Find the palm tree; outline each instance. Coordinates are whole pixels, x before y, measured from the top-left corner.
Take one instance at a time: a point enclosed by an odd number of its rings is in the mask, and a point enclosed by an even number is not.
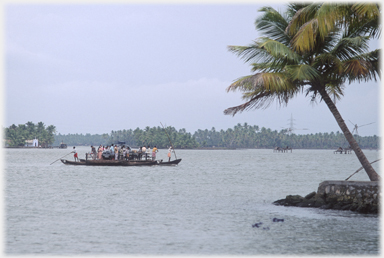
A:
[[[377,181],[381,178],[372,167],[346,125],[335,104],[336,100],[341,98],[346,83],[374,80],[380,75],[379,60],[380,50],[369,51],[368,40],[380,35],[379,22],[379,9],[377,5],[367,4],[315,4],[307,3],[305,4],[289,4],[286,14],[281,14],[272,8],[266,7],[259,9],[264,14],[255,21],[256,28],[266,37],[261,37],[248,46],[228,46],[229,50],[233,52],[251,64],[254,74],[239,78],[227,88],[227,91],[242,90],[245,103],[225,110],[223,114],[232,115],[245,110],[264,108],[268,107],[273,101],[277,101],[280,105],[287,105],[290,99],[303,92],[315,102],[318,98],[325,102],[368,175],[371,181]]]

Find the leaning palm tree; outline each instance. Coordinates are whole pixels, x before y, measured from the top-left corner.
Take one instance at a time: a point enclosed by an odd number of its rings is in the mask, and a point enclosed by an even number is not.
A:
[[[319,100],[325,102],[368,175],[371,181],[377,181],[381,178],[372,167],[349,130],[337,108],[335,102],[342,97],[345,83],[375,80],[380,76],[379,63],[379,50],[369,51],[368,41],[374,36],[379,36],[379,9],[377,5],[359,4],[289,4],[286,13],[282,14],[270,7],[266,7],[259,9],[264,14],[255,21],[256,28],[265,36],[259,38],[248,46],[229,46],[229,50],[235,53],[247,62],[251,64],[254,74],[239,78],[227,88],[227,91],[242,91],[243,104],[226,109],[223,114],[234,115],[239,112],[252,109],[267,108],[272,102],[276,101],[281,105],[287,105],[290,100],[300,93],[304,93],[313,101]]]

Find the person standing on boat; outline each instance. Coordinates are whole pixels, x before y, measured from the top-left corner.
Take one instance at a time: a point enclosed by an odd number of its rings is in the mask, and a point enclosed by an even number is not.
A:
[[[101,160],[102,158],[102,156],[103,148],[101,144],[98,149],[98,159]]]
[[[152,151],[152,159],[153,161],[156,160],[156,154],[158,151],[157,147],[155,145]]]
[[[131,147],[127,146],[126,155],[126,160],[129,161],[129,156],[130,148]]]
[[[172,146],[170,146],[168,150],[168,154],[167,155],[169,159],[169,163],[170,162],[172,149]]]
[[[142,149],[142,154],[144,155],[146,160],[147,160],[147,156],[146,152],[147,150],[145,146],[142,146],[141,151]]]
[[[122,160],[126,160],[127,150],[126,148],[123,148],[123,153]]]
[[[143,153],[144,153],[142,149],[142,146],[141,146],[138,151],[138,160],[141,160],[142,158]]]
[[[117,147],[116,144],[114,148],[115,160],[118,160],[118,154],[119,152]]]
[[[120,148],[119,153],[119,160],[123,160],[125,155],[125,146],[124,145]]]
[[[96,150],[94,146],[91,146],[91,152],[93,156],[92,157],[93,160],[96,160]]]
[[[149,145],[148,145],[146,149],[146,155],[145,153],[146,157],[146,161],[147,159],[147,157],[151,155],[151,149]]]
[[[72,153],[74,153],[74,157],[75,161],[80,161],[78,159],[78,155],[76,150],[74,146],[73,149]]]

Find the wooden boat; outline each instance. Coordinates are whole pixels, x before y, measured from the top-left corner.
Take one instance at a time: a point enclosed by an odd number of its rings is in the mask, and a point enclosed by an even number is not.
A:
[[[147,161],[143,160],[139,161],[128,161],[120,160],[122,161],[110,160],[88,160],[80,159],[80,161],[73,161],[62,159],[61,158],[62,163],[66,165],[74,165],[95,166],[151,166],[155,165],[168,166],[178,165],[180,163],[181,159],[177,159],[172,161],[167,162],[163,162],[163,160]]]
[[[159,160],[157,165],[167,166],[168,164],[168,166],[173,165],[178,165],[180,163],[181,159],[177,159],[172,161],[166,162],[162,161],[164,160]]]
[[[118,161],[112,160],[89,160],[71,161],[63,159],[61,159],[62,163],[66,165],[73,165],[94,166],[149,166],[158,165],[157,161],[122,161],[116,160]]]

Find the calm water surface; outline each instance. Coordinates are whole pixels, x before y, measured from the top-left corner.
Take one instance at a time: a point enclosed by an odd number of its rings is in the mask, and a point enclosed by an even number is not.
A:
[[[5,149],[5,241],[5,253],[10,254],[43,254],[60,255],[105,254],[150,255],[228,255],[305,254],[380,254],[379,216],[365,215],[351,212],[276,206],[270,203],[291,194],[305,195],[316,190],[323,180],[344,180],[360,167],[355,154],[335,154],[330,150],[295,150],[291,153],[275,153],[271,150],[176,150],[177,157],[184,160],[176,167],[89,167],[67,166],[58,161],[50,166],[52,162],[70,152],[69,149]],[[379,159],[380,152],[366,150],[366,154],[370,162]],[[349,180],[369,180],[363,170]],[[81,159],[90,147],[77,147]],[[167,150],[160,150],[157,158],[166,159]],[[284,222],[272,222],[273,218],[282,218]],[[251,226],[262,221],[262,227],[258,228]],[[379,171],[379,162],[372,165]],[[65,157],[73,160],[72,154]]]

